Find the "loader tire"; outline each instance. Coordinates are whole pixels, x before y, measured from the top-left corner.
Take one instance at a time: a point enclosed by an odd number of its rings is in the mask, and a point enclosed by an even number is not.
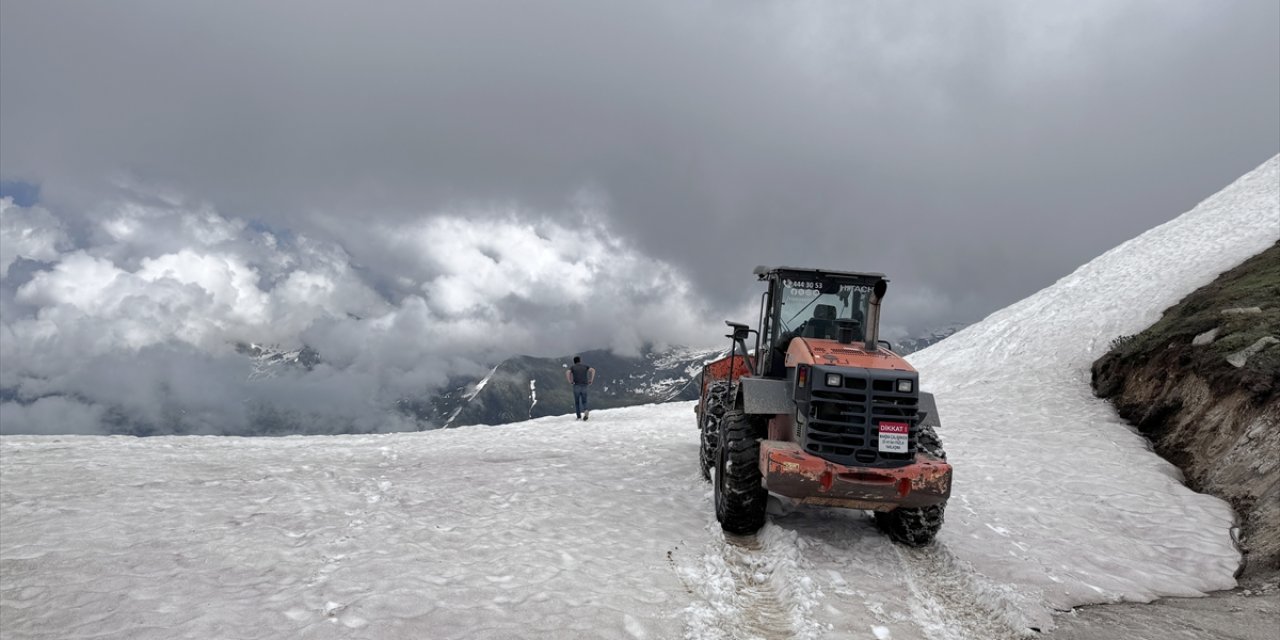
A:
[[[754,534],[765,524],[768,492],[763,487],[759,463],[760,440],[764,435],[764,427],[762,423],[747,416],[740,410],[729,410],[723,417],[721,427],[714,484],[714,496],[716,517],[725,532],[740,535]]]
[[[895,541],[911,547],[922,547],[933,542],[941,528],[944,520],[945,503],[937,505],[915,508],[905,508],[901,507],[889,512],[875,512],[874,516],[877,527]]]
[[[704,409],[700,419],[700,468],[704,480],[711,480],[711,470],[715,464],[715,458],[721,420],[730,403],[728,396],[730,389],[728,380],[717,380],[708,384],[704,404]]]
[[[917,438],[917,449],[918,451],[937,458],[941,460],[946,460],[946,453],[943,447],[941,440],[932,426],[923,426],[920,431]]]

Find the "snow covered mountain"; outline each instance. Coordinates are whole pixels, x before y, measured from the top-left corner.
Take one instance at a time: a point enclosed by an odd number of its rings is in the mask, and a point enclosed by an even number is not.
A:
[[[307,346],[297,349],[284,349],[274,345],[262,345],[254,343],[237,343],[235,346],[236,352],[249,357],[252,363],[252,370],[249,379],[275,378],[290,371],[310,371],[322,361],[317,351]]]
[[[922,350],[940,342],[966,327],[965,323],[953,323],[921,332],[921,335],[909,337],[893,343],[894,350],[901,355],[907,355]]]
[[[415,415],[433,423],[445,426],[461,426],[473,424],[503,424],[533,418],[571,413],[573,409],[572,393],[564,380],[564,370],[572,357],[542,358],[519,356],[502,361],[483,378],[459,380],[450,389],[414,407]],[[727,349],[672,348],[660,351],[650,351],[636,358],[623,357],[601,350],[582,353],[583,359],[598,370],[598,381],[591,394],[592,408],[614,408],[680,400],[695,400],[698,396],[697,382],[703,364],[727,355]],[[964,325],[949,325],[894,344],[899,353],[908,354],[935,344],[959,330]]]
[[[455,379],[447,390],[401,399],[396,408],[428,427],[451,427],[479,424],[497,425],[551,415],[562,415],[574,412],[571,391],[565,381],[565,370],[573,357],[549,358],[518,356],[498,362],[484,377]],[[650,350],[637,357],[623,357],[602,349],[579,354],[598,371],[598,378],[590,396],[592,408],[600,409],[696,399],[698,392],[695,382],[704,364],[725,354],[727,350],[676,347],[662,350]],[[252,365],[250,379],[267,379],[293,372],[309,371],[322,361],[321,354],[310,348],[290,349],[252,343],[236,344],[237,352],[250,358]]]
[[[457,377],[443,390],[433,390],[398,398],[385,409],[399,414],[403,428],[421,430],[477,424],[505,424],[538,417],[572,413],[573,405],[570,388],[564,382],[564,370],[573,357],[549,358],[518,356],[499,361],[483,377]],[[623,357],[604,350],[583,352],[584,360],[597,368],[599,379],[590,396],[593,409],[614,408],[697,398],[697,379],[704,363],[723,356],[728,350],[675,347],[648,351],[637,357]],[[255,385],[304,376],[324,362],[324,355],[307,345],[297,348],[247,342],[233,344],[235,352],[249,360],[246,381]],[[269,398],[256,403],[250,424],[222,433],[232,435],[271,435],[369,432],[368,425],[358,426],[333,419],[321,424],[307,415],[274,409]],[[177,423],[132,414],[128,407],[116,407],[105,424],[110,433],[147,436],[168,433],[164,428]],[[945,338],[954,329],[948,328],[925,337],[905,340],[899,350],[906,353]],[[14,390],[0,388],[0,399],[21,400]],[[167,415],[180,416],[189,408],[173,402]]]
[[[400,399],[395,407],[427,428],[452,427],[476,424],[505,424],[538,417],[573,413],[571,391],[565,383],[564,372],[573,357],[549,358],[517,356],[499,362],[482,377],[454,379],[446,391],[428,393]],[[695,399],[698,392],[695,382],[704,364],[725,354],[727,350],[675,347],[662,350],[650,350],[637,357],[623,357],[602,349],[581,353],[585,361],[598,369],[598,379],[591,395],[591,407],[601,409]],[[310,371],[323,361],[321,354],[306,345],[297,350],[252,343],[235,344],[236,352],[249,358],[251,365],[250,380],[262,380]]]
[[[1231,541],[1232,514],[1224,502],[1187,490],[1176,471],[1089,390],[1089,365],[1114,337],[1138,332],[1179,298],[1280,239],[1280,155],[1188,212],[1106,253],[1043,290],[912,356],[925,388],[936,392],[956,481],[943,532],[935,546],[915,551],[891,544],[858,512],[812,509],[775,513],[758,536],[725,537],[713,520],[709,489],[697,470],[697,433],[688,401],[601,411],[588,424],[553,416],[508,426],[380,435],[264,438],[0,436],[0,621],[14,638],[249,638],[839,638],[916,639],[1011,638],[1054,625],[1051,612],[1083,604],[1201,593],[1231,587],[1239,556]]]
[[[429,419],[444,426],[460,426],[472,424],[504,424],[532,418],[573,413],[572,389],[565,382],[565,370],[573,357],[547,358],[519,356],[502,361],[482,379],[461,381],[450,390],[431,399]],[[581,353],[583,361],[597,369],[597,379],[590,396],[592,409],[614,408],[697,398],[698,392],[695,382],[703,365],[727,352],[713,349],[674,348],[662,351],[651,351],[635,358],[622,357],[603,350]]]

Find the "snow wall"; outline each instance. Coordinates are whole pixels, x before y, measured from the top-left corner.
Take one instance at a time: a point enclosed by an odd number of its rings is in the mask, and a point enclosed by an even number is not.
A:
[[[1184,487],[1179,470],[1153,453],[1146,440],[1119,418],[1109,404],[1092,396],[1089,368],[1116,337],[1139,332],[1157,321],[1164,309],[1280,239],[1280,156],[1276,156],[1186,213],[1112,249],[1047,288],[992,315],[936,345],[908,357],[920,371],[922,389],[936,393],[943,426],[941,434],[955,469],[955,485],[941,539],[955,556],[994,582],[1038,587],[1046,604],[1059,610],[1086,603],[1150,600],[1162,596],[1190,596],[1233,587],[1240,558],[1232,539],[1233,514],[1226,503]]]

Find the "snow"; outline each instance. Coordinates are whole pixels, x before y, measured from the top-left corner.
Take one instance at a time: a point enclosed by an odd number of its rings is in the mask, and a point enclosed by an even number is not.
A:
[[[457,406],[444,423],[444,427],[450,427],[454,421],[471,401],[475,399],[496,373],[503,363],[500,362],[491,369],[489,373],[469,390],[462,395],[464,402]],[[531,399],[534,398],[531,386]]]
[[[911,357],[938,402],[957,483],[940,543],[925,549],[903,549],[878,533],[865,513],[771,505],[770,523],[755,537],[725,536],[714,522],[709,487],[699,476],[692,402],[595,411],[589,423],[558,416],[502,426],[377,435],[267,438],[181,437],[4,436],[0,440],[0,617],[5,638],[690,638],[892,638],[898,640],[1020,637],[1024,628],[1051,626],[1049,611],[1085,603],[1194,594],[1231,587],[1239,557],[1231,541],[1232,514],[1223,502],[1186,490],[1177,473],[1088,391],[1088,365],[1114,337],[1138,332],[1184,295],[1280,238],[1279,159],[1272,160],[1190,212],[1116,248],[1046,289]]]
[[[447,427],[451,425],[454,420],[458,417],[465,407],[467,405],[463,404],[455,408],[454,410],[446,420],[443,426]]]
[[[671,398],[676,396],[682,388],[691,382],[691,378],[666,377],[661,379],[644,381],[634,386],[631,392],[655,398]],[[636,375],[631,377],[634,379],[638,378],[643,380],[643,376]]]
[[[921,372],[922,388],[935,392],[944,427],[941,434],[957,472],[942,541],[955,555],[992,580],[1039,590],[1048,606],[1059,609],[1092,602],[1146,601],[1163,595],[1193,595],[1232,587],[1239,556],[1229,536],[1234,516],[1225,502],[1187,490],[1177,469],[1151,452],[1146,441],[1124,425],[1109,405],[1091,395],[1090,366],[1115,337],[1141,332],[1182,297],[1280,240],[1280,159],[1278,155],[1183,215],[1105,253],[1057,283],[908,358]]]
[[[655,369],[671,369],[686,363],[693,363],[687,365],[686,374],[691,376],[700,372],[701,366],[722,356],[726,350],[722,348],[700,348],[676,347],[657,355],[652,362]]]
[[[0,616],[13,637],[77,638],[99,635],[138,638],[420,637],[679,638],[687,595],[673,564],[699,548],[686,542],[711,538],[704,485],[689,460],[697,460],[688,404],[594,412],[590,424],[559,416],[500,428],[469,427],[418,434],[261,439],[181,437],[138,439],[119,437],[3,438],[0,496],[4,508]]]
[[[262,345],[255,343],[249,343],[247,351],[252,355],[251,364],[251,370],[247,377],[248,380],[272,379],[277,377],[283,372],[294,366],[298,366],[304,349],[284,350],[277,347]]]
[[[663,351],[649,354],[650,364],[650,373],[637,373],[626,376],[623,387],[626,393],[642,395],[660,401],[672,400],[678,398],[682,391],[689,387],[707,363],[714,361],[726,353],[725,349],[704,348],[674,347]],[[611,387],[605,386],[603,390],[608,393]]]
[[[462,396],[468,401],[472,400],[479,394],[492,378],[500,367],[501,363],[494,366],[486,376],[474,385],[476,386]]]

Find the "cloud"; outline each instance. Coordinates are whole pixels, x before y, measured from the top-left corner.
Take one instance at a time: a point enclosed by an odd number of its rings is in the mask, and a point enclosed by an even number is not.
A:
[[[102,433],[102,419],[105,407],[85,403],[62,397],[44,397],[26,405],[15,402],[0,402],[0,433],[47,434],[84,434],[89,435]]]
[[[68,237],[60,222],[44,209],[39,207],[20,207],[15,204],[11,197],[0,198],[0,278],[7,277],[10,266],[18,259],[49,261],[57,257],[60,251],[68,246]]]
[[[645,256],[610,233],[599,215],[583,215],[573,227],[531,212],[509,210],[485,222],[448,214],[377,229],[390,253],[402,252],[403,271],[381,274],[408,292],[389,299],[372,287],[341,246],[290,233],[286,238],[202,206],[148,205],[127,201],[102,204],[96,225],[82,234],[91,244],[75,248],[59,244],[64,223],[44,210],[5,205],[6,227],[23,231],[13,237],[50,238],[32,255],[48,263],[20,280],[0,278],[5,313],[0,325],[0,384],[12,397],[6,432],[26,430],[35,418],[62,411],[78,431],[93,417],[103,431],[146,433],[249,433],[294,428],[303,432],[378,431],[421,426],[394,411],[397,400],[424,396],[448,383],[452,376],[480,374],[497,360],[520,353],[551,355],[604,345],[632,355],[654,344],[698,344],[711,339],[688,283],[671,266]],[[252,375],[251,364],[235,345],[246,343],[310,346],[321,354],[321,365],[264,379]]]
[[[419,262],[412,256],[387,252],[384,232],[453,210],[467,216],[510,208],[539,212],[570,228],[580,215],[574,202],[585,189],[603,199],[610,232],[682,272],[708,303],[726,309],[750,293],[750,268],[763,262],[888,272],[900,289],[970,290],[972,303],[934,318],[903,318],[904,324],[976,318],[1042,287],[1112,246],[1174,216],[1275,152],[1280,140],[1280,83],[1273,64],[1280,55],[1280,4],[1248,1],[1172,4],[1154,1],[908,3],[684,1],[616,4],[568,0],[541,6],[476,2],[370,7],[326,3],[185,7],[129,2],[83,5],[71,13],[43,3],[7,3],[0,8],[0,166],[5,178],[37,182],[47,206],[72,217],[97,217],[93,205],[123,189],[172,203],[180,192],[239,216],[342,245],[354,261],[389,279],[368,281],[382,293],[406,293],[395,280]]]

